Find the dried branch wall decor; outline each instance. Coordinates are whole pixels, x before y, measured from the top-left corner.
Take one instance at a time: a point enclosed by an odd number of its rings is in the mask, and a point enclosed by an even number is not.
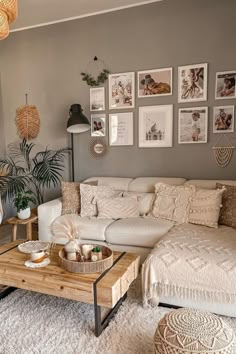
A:
[[[81,73],[82,79],[82,80],[86,82],[88,86],[95,87],[99,86],[99,85],[104,83],[108,78],[109,70],[103,68],[104,66],[104,62],[95,56],[93,60],[87,66],[86,71]],[[88,72],[90,69],[96,72],[97,77],[96,78],[91,74]],[[94,66],[93,68],[91,67]]]
[[[228,139],[226,135],[224,135],[220,137],[215,146],[212,148],[213,150],[216,162],[219,167],[224,168],[229,164],[232,158],[235,147],[231,144],[230,140]],[[226,145],[219,145],[220,141],[222,140],[225,139],[226,143]]]
[[[27,141],[37,137],[40,129],[40,120],[38,112],[36,106],[32,105],[28,105],[28,96],[26,93],[26,105],[23,106],[18,108],[16,112],[16,123],[18,131],[20,138],[24,139]]]
[[[6,38],[9,34],[9,24],[13,22],[16,19],[18,12],[17,0],[0,0],[0,40],[2,40]]]

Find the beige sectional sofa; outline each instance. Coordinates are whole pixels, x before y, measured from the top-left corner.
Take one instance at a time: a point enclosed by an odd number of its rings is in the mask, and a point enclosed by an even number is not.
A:
[[[199,188],[215,189],[217,183],[236,185],[236,181],[222,180],[187,180],[183,178],[141,177],[137,178],[93,177],[85,181],[97,180],[99,185],[109,185],[118,191],[122,191],[126,195],[134,194],[138,195],[140,217],[127,219],[114,220],[81,218],[78,216],[82,232],[82,242],[106,245],[115,250],[139,253],[144,261],[143,268],[143,277],[144,293],[149,299],[153,297],[160,302],[178,306],[191,307],[208,310],[223,315],[236,316],[236,229],[224,226],[214,229],[205,226],[189,224],[175,225],[171,222],[158,220],[154,218],[141,216],[149,208],[154,192],[154,184],[161,182],[172,185],[194,185]],[[49,229],[50,224],[61,214],[62,206],[62,199],[57,199],[38,206],[39,226],[39,240],[50,241],[51,237]],[[173,287],[167,286],[172,282]]]

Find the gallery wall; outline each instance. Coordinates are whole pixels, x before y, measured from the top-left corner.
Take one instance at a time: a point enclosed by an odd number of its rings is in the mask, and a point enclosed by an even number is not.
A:
[[[49,145],[52,149],[69,145],[69,137],[65,130],[70,104],[79,103],[83,106],[85,114],[90,118],[89,105],[89,88],[81,79],[80,72],[84,70],[89,62],[95,55],[104,60],[108,69],[114,73],[169,67],[173,67],[173,96],[136,99],[135,108],[127,111],[134,112],[134,146],[109,147],[107,156],[100,160],[93,158],[89,151],[89,145],[91,140],[90,131],[75,137],[76,179],[81,180],[90,176],[176,176],[190,178],[199,178],[236,179],[236,152],[228,168],[222,169],[216,165],[212,151],[212,147],[220,136],[212,133],[212,106],[236,104],[236,100],[215,101],[214,97],[215,75],[216,71],[236,70],[236,49],[232,39],[236,34],[236,29],[233,25],[236,11],[236,0],[206,0],[166,0],[161,2],[35,29],[14,33],[0,44],[1,97],[3,105],[1,117],[4,121],[4,133],[6,145],[17,139],[15,124],[15,109],[24,103],[24,94],[28,91],[30,102],[37,105],[41,119],[41,130],[36,142],[43,146]],[[172,148],[138,148],[138,108],[142,106],[157,105],[174,103],[174,131]],[[179,65],[197,64],[208,63],[208,100],[204,102],[177,104],[177,70]],[[209,106],[208,143],[195,145],[178,145],[178,108],[193,106]],[[106,82],[106,111],[108,123],[108,86]],[[236,146],[236,134],[227,134]]]

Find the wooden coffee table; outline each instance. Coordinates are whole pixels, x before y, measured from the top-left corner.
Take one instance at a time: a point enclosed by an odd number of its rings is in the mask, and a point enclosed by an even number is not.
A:
[[[58,245],[52,251],[50,255],[51,262],[47,267],[36,269],[32,269],[25,267],[24,263],[30,256],[19,252],[17,248],[18,244],[24,242],[24,240],[19,240],[0,247],[0,284],[6,285],[10,287],[14,290],[18,288],[56,296],[95,305],[94,306],[95,322],[95,336],[99,336],[126,297],[129,287],[133,280],[137,278],[139,270],[140,257],[136,254],[115,252],[113,266],[103,273],[87,274],[80,274],[70,273],[64,270],[59,266],[58,259],[58,253],[63,245]],[[107,315],[102,319],[101,306],[110,310]]]

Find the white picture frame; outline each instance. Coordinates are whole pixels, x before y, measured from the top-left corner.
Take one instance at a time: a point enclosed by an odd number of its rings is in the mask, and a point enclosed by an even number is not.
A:
[[[134,141],[133,136],[133,112],[124,112],[126,113],[121,112],[120,112],[113,113],[109,114],[109,145],[112,146],[122,146],[133,145]]]
[[[96,114],[91,114],[91,136],[94,137],[105,137],[106,135],[106,114],[104,113]]]
[[[123,109],[134,108],[135,106],[135,73],[133,72],[125,72],[127,73],[123,73],[109,74],[109,109]]]
[[[207,99],[208,70],[208,66],[207,62],[202,64],[198,64],[182,66],[178,66],[178,102],[181,103],[193,102],[206,101]]]
[[[223,134],[228,133],[233,133],[235,124],[234,117],[234,105],[230,105],[228,106],[217,106],[213,107],[213,133],[219,133]]]
[[[178,144],[194,144],[207,143],[208,139],[208,107],[192,107],[188,108],[179,108],[178,129]]]
[[[150,70],[138,71],[137,76],[137,92],[138,98],[154,97],[161,96],[168,96],[173,94],[173,67],[168,68],[154,69]]]
[[[172,147],[173,145],[173,105],[158,105],[154,106],[147,106],[139,107],[139,148]]]
[[[105,110],[105,88],[103,87],[97,87],[95,88],[90,88],[90,111],[94,112],[97,111],[101,111]]]
[[[236,79],[236,70],[235,70],[230,71],[216,72],[215,93],[215,98],[216,100],[229,99],[235,99],[236,97],[236,85],[235,87]]]

